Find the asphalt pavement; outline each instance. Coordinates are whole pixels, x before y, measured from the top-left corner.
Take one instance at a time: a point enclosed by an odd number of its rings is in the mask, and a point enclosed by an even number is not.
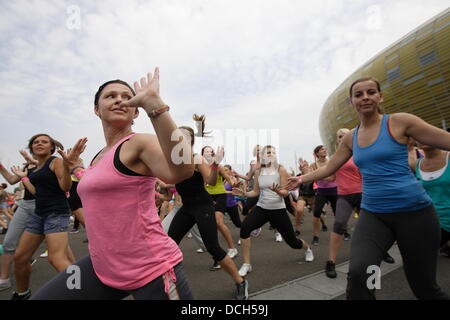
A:
[[[280,243],[275,242],[274,231],[270,230],[268,224],[264,225],[260,237],[252,238],[251,261],[254,270],[248,275],[250,300],[345,300],[346,273],[348,269],[348,260],[351,241],[345,241],[336,261],[338,275],[337,279],[329,279],[324,274],[324,269],[328,256],[328,242],[334,219],[328,208],[325,217],[328,228],[328,232],[321,232],[319,246],[312,246],[315,258],[313,262],[309,263],[305,262],[304,250],[295,250],[289,247],[284,241]],[[213,271],[208,270],[214,261],[208,253],[196,253],[198,248],[193,239],[185,237],[179,246],[184,254],[184,265],[194,297],[199,300],[232,300],[235,290],[235,284],[223,270]],[[377,298],[381,300],[415,300],[404,275],[400,253],[397,247],[393,246],[390,252],[397,262],[392,265],[383,263],[381,267],[381,289],[377,291]],[[37,261],[33,266],[33,270],[31,278],[31,289],[33,293],[55,275],[56,271],[51,266],[45,258],[39,258],[39,254],[46,250],[43,243],[35,254]],[[438,282],[445,292],[450,293],[450,259],[440,255],[438,262],[438,271],[437,276]],[[77,259],[81,258],[88,254],[87,244],[82,241],[86,239],[85,233],[83,229],[78,233],[69,235],[71,247]],[[300,238],[310,243],[312,239],[312,232],[311,213],[306,212],[302,226]],[[239,231],[227,218],[226,223],[229,227],[239,251],[239,255],[234,260],[239,270],[242,263],[242,257],[238,243]],[[15,282],[12,274],[13,288],[0,292],[0,300],[10,299]],[[353,217],[349,220],[348,229],[352,230],[357,220]],[[226,248],[224,239],[219,235],[221,246]],[[1,243],[5,235],[0,235]]]

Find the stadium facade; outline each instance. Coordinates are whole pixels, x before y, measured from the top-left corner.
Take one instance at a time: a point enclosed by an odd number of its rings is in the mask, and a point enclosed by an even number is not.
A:
[[[445,129],[450,126],[450,9],[447,9],[408,34],[398,41],[381,52],[352,74],[330,95],[321,111],[319,125],[322,141],[332,154],[335,150],[336,138],[336,131],[340,128],[354,128],[359,122],[357,115],[350,103],[349,94],[349,88],[352,82],[360,77],[371,76],[379,80],[385,97],[383,107],[385,113],[408,112],[416,115],[433,125]]]

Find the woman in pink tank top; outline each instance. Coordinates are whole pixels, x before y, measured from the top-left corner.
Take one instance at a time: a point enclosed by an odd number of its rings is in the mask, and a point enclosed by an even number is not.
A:
[[[122,299],[131,294],[136,299],[193,299],[182,264],[183,256],[175,242],[163,231],[155,204],[155,187],[156,177],[168,183],[176,183],[192,176],[194,168],[190,145],[183,135],[177,127],[168,112],[169,108],[159,96],[159,71],[156,67],[154,74],[149,73],[146,78],[134,83],[135,92],[127,83],[120,80],[109,81],[101,86],[95,96],[94,111],[101,121],[107,145],[94,158],[87,169],[77,167],[77,160],[85,147],[87,138],[80,139],[69,153],[61,155],[71,164],[71,170],[80,180],[78,191],[85,210],[86,231],[89,239],[89,255],[76,263],[74,270],[79,270],[80,279],[72,288],[68,288],[68,278],[72,274],[64,272],[55,277],[34,295],[33,299]],[[132,121],[139,116],[138,106],[148,115],[157,135],[145,134],[132,133]]]

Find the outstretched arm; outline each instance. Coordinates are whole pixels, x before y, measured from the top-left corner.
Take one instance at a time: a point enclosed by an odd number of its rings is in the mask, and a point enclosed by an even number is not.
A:
[[[149,117],[152,123],[156,133],[157,141],[146,135],[138,141],[139,159],[149,168],[153,175],[168,183],[176,183],[192,176],[194,168],[191,145],[176,125],[168,112],[169,108],[160,97],[159,92],[159,69],[156,68],[154,74],[148,73],[146,78],[141,78],[139,82],[134,83],[136,94],[132,99],[122,103],[122,106],[134,108],[139,107],[143,109]],[[159,145],[155,146],[155,142]]]

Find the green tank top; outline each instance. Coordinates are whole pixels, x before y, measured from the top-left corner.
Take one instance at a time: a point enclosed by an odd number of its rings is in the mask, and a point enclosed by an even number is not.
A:
[[[419,160],[416,166],[416,176],[422,184],[428,194],[431,198],[437,213],[439,217],[441,228],[450,233],[450,176],[449,153],[447,156],[446,169],[439,177],[432,180],[423,180],[420,169],[420,164],[423,159]]]
[[[224,187],[223,178],[218,172],[216,183],[216,185],[215,186],[211,186],[207,185],[206,188],[207,192],[211,195],[224,194],[226,194],[225,185]]]

